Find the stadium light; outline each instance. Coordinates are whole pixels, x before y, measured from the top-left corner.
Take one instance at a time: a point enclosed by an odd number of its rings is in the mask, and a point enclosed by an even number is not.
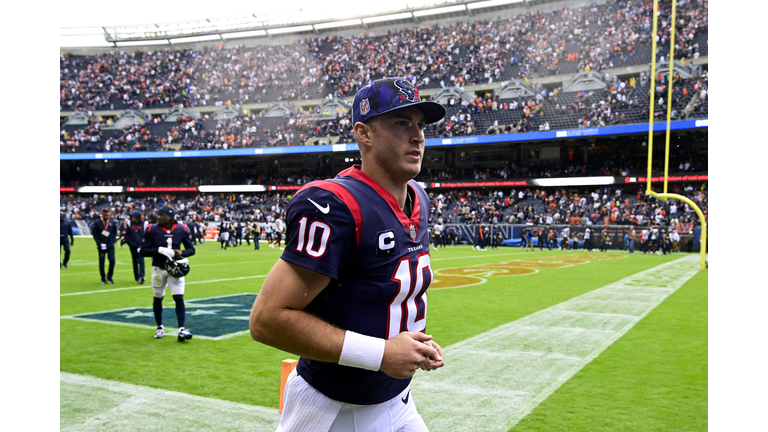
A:
[[[253,31],[249,31],[233,33],[222,34],[223,39],[232,39],[249,37],[253,37],[266,36],[267,32],[264,30],[257,30]]]
[[[161,40],[146,40],[134,41],[120,42],[116,42],[118,47],[142,46],[149,45],[168,45],[168,39],[163,39]]]
[[[267,30],[267,34],[273,35],[291,33],[301,32],[308,31],[313,31],[314,27],[311,25],[305,25],[303,26],[298,26],[282,28],[271,29]]]
[[[314,27],[316,29],[324,29],[342,27],[358,25],[362,24],[362,19],[351,19],[353,20],[339,21],[327,23],[323,23],[315,24]]]
[[[408,13],[393,14],[381,16],[366,18],[361,19],[365,24],[382,22],[398,20],[405,19],[412,19],[413,17],[411,13],[407,12]]]
[[[417,17],[434,15],[455,12],[459,12],[466,11],[466,5],[456,5],[458,6],[453,6],[434,9],[417,11],[413,12],[413,15]]]
[[[476,3],[472,3],[467,5],[468,9],[472,10],[477,9],[490,7],[507,5],[510,4],[521,3],[525,0],[491,0],[483,2]]]
[[[220,39],[219,34],[209,35],[191,37],[175,38],[169,39],[173,44],[186,43],[206,41],[219,41]]]
[[[548,187],[588,186],[605,186],[615,184],[615,178],[612,176],[594,176],[596,177],[552,178],[539,178],[533,180],[533,184],[537,186]]]
[[[83,186],[76,190],[80,193],[123,193],[123,186]]]
[[[199,191],[205,193],[214,193],[237,192],[262,192],[266,191],[266,187],[262,185],[202,185],[197,187]]]

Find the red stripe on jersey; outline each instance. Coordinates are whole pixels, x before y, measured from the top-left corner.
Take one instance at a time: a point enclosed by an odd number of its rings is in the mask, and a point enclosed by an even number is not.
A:
[[[359,204],[354,196],[350,191],[338,184],[330,181],[319,180],[308,183],[296,192],[293,199],[301,192],[310,187],[317,187],[333,193],[340,200],[347,205],[348,208],[354,219],[356,227],[356,243],[359,247],[362,231],[362,212]]]
[[[414,198],[414,204],[410,220],[404,213],[394,196],[366,174],[362,172],[359,165],[355,165],[337,174],[340,176],[350,176],[364,182],[375,190],[387,202],[398,219],[407,231],[410,225],[414,225],[417,233],[419,228],[419,220],[421,211],[419,195],[409,184],[408,186],[412,190]]]

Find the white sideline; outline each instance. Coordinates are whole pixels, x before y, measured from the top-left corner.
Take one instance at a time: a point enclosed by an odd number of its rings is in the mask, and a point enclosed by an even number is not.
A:
[[[431,431],[508,431],[550,395],[698,272],[700,258],[693,256],[679,259],[639,273],[549,308],[452,345],[444,349],[445,366],[440,370],[427,373],[420,372],[412,382],[414,402]]]
[[[140,289],[151,289],[151,281],[149,284],[132,287],[117,288],[104,290],[99,290],[80,292],[70,293],[66,293],[60,294],[60,297],[68,296],[81,295],[100,293],[113,292],[118,291]],[[214,280],[198,281],[186,282],[186,285],[199,284],[222,282],[229,281],[242,280],[256,278],[263,278],[268,275],[256,275],[254,276],[249,276]]]
[[[110,430],[117,431],[145,431],[149,430],[168,431],[217,430],[274,432],[279,422],[279,410],[226,401],[96,378],[60,372],[60,394],[62,409],[66,403],[72,410],[62,410],[60,418],[60,430],[77,432]]]
[[[699,258],[691,255],[639,273],[549,308],[444,348],[445,368],[427,373],[420,370],[412,382],[413,394],[419,411],[431,431],[506,431],[516,424],[576,373],[595,358],[698,272]],[[279,419],[277,410],[99,379],[61,372],[61,431],[212,430],[232,430],[275,431]]]

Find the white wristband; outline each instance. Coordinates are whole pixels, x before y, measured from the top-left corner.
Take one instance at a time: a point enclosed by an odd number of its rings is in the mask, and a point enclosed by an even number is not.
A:
[[[383,358],[385,346],[385,339],[368,336],[350,331],[346,331],[341,354],[338,363],[339,365],[354,367],[374,371],[379,371]]]

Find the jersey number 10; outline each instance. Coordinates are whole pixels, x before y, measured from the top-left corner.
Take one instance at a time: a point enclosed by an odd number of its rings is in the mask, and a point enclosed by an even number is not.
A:
[[[392,338],[405,331],[414,332],[424,331],[426,327],[426,316],[427,298],[426,289],[429,282],[425,285],[424,271],[429,271],[430,283],[432,278],[432,271],[430,267],[430,256],[427,252],[418,256],[415,271],[415,281],[412,276],[410,259],[404,256],[400,261],[391,280],[398,282],[399,286],[398,292],[389,305],[387,339]]]

